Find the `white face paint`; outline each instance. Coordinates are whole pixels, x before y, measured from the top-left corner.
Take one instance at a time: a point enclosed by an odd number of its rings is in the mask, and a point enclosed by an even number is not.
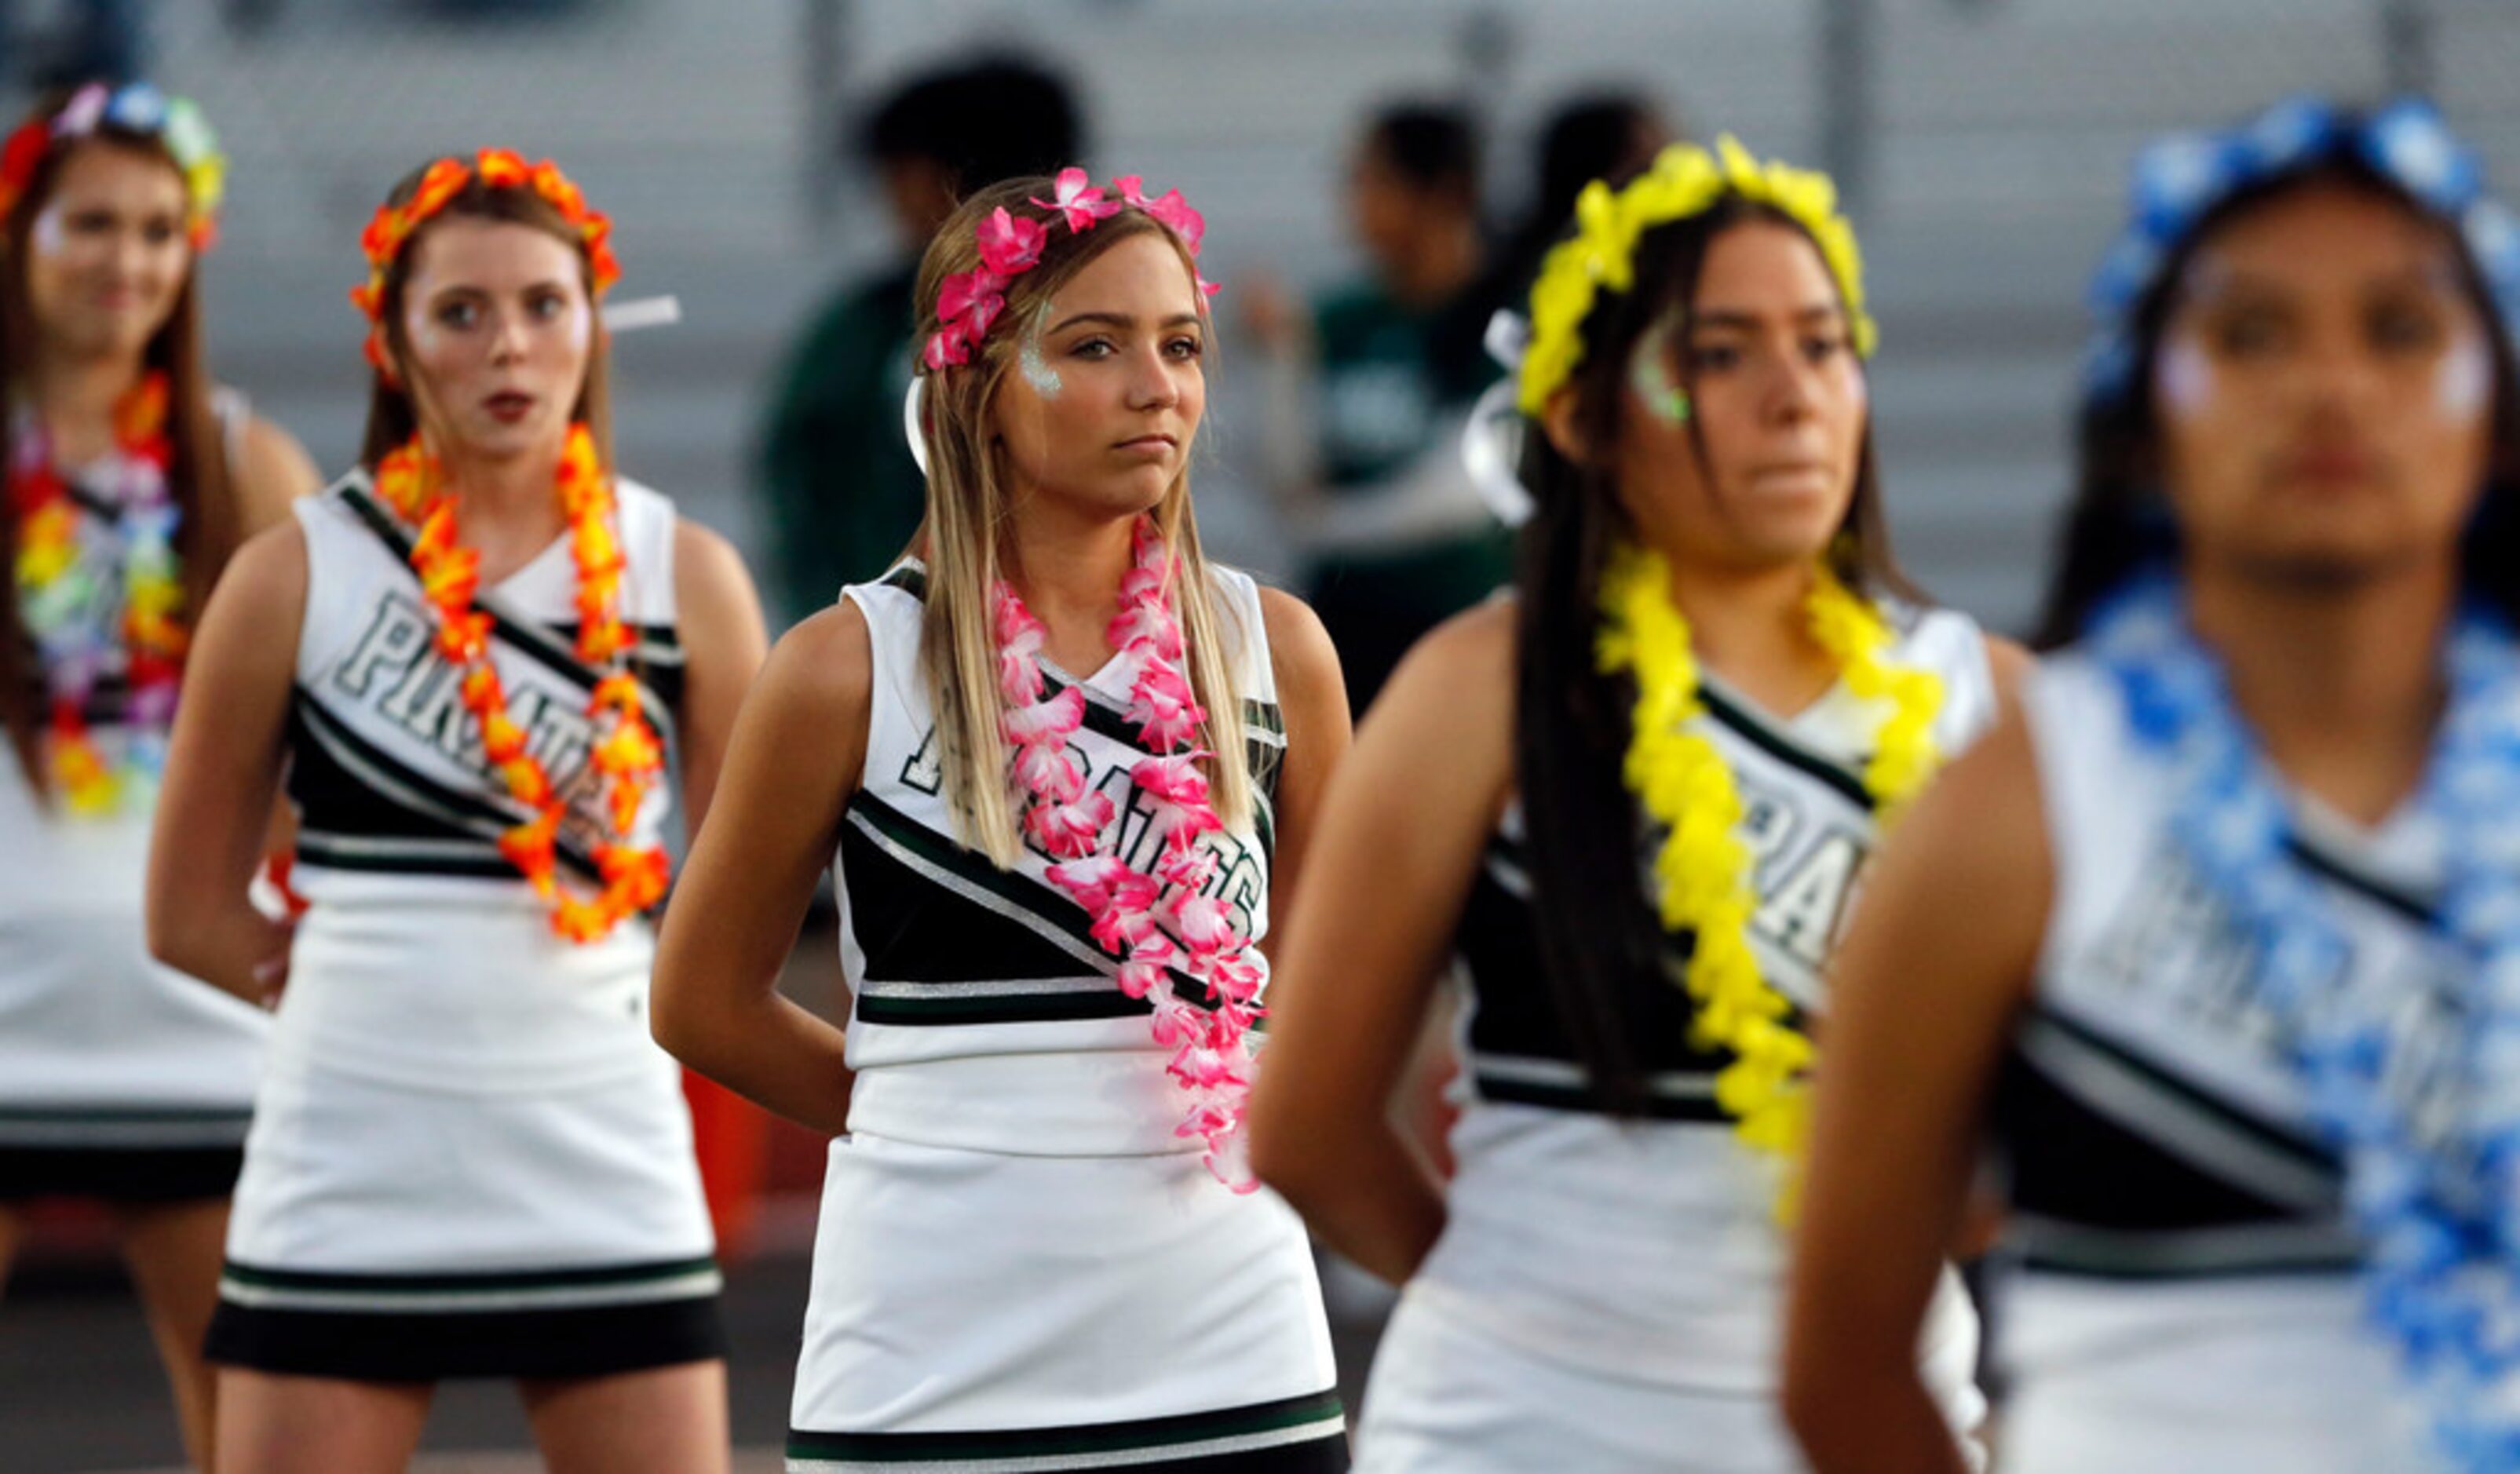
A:
[[[1048,365],[1042,354],[1038,330],[1026,332],[1020,342],[1017,355],[1017,368],[1025,381],[1045,400],[1057,399],[1063,391],[1063,380],[1058,373]],[[1047,317],[1047,303],[1043,316]]]
[[[2472,330],[2462,332],[2441,360],[2436,372],[2435,395],[2438,412],[2443,420],[2461,424],[2482,413],[2491,395],[2493,374],[2491,358],[2483,334]]]
[[[444,332],[417,298],[417,293],[405,292],[405,340],[416,354],[433,354],[439,349],[444,337]]]
[[[48,257],[59,255],[66,246],[65,228],[60,207],[56,204],[46,206],[38,215],[32,225],[30,233],[30,245],[34,253]]]
[[[2215,372],[2193,335],[2182,335],[2164,344],[2156,368],[2156,385],[2159,399],[2175,419],[2191,420],[2200,417],[2210,409],[2215,389]]]

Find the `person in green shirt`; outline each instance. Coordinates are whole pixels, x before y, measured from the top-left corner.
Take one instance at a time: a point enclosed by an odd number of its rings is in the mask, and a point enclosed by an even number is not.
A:
[[[1477,136],[1466,114],[1452,107],[1408,103],[1375,115],[1357,148],[1347,180],[1346,207],[1372,274],[1321,301],[1308,323],[1263,291],[1245,313],[1271,376],[1268,480],[1287,514],[1302,557],[1304,590],[1338,647],[1353,708],[1361,712],[1418,636],[1507,581],[1510,542],[1461,467],[1460,443],[1471,405],[1501,371],[1482,348],[1482,332],[1498,295],[1481,228]]]
[[[1065,83],[1027,62],[986,59],[927,74],[894,91],[863,123],[858,145],[877,174],[906,250],[896,260],[828,300],[790,349],[774,388],[754,469],[775,537],[774,591],[781,612],[790,622],[831,603],[844,583],[874,579],[908,546],[921,520],[925,485],[904,438],[902,409],[913,370],[914,286],[918,254],[965,195],[1011,177],[1052,173],[1078,158],[1081,145],[1078,112]]]

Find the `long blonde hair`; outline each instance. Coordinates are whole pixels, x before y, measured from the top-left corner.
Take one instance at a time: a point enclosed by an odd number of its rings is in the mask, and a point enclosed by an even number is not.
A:
[[[1012,868],[1021,848],[1009,756],[1003,736],[991,592],[1003,575],[1001,546],[1012,516],[1006,469],[991,431],[990,409],[1028,326],[1054,293],[1100,254],[1125,239],[1153,231],[1180,248],[1178,237],[1143,211],[1127,209],[1080,235],[1028,201],[1056,194],[1051,178],[1010,180],[973,194],[943,226],[922,258],[917,292],[921,343],[938,328],[937,299],[945,278],[979,266],[976,229],[996,209],[1051,223],[1039,263],[1008,284],[1001,329],[973,346],[968,365],[926,377],[922,431],[928,462],[924,529],[928,569],[920,662],[933,709],[944,788],[963,843],[1004,869]],[[1254,800],[1235,657],[1257,634],[1235,624],[1230,647],[1211,569],[1200,548],[1186,467],[1150,513],[1173,557],[1172,603],[1185,637],[1187,675],[1207,718],[1200,735],[1215,810],[1230,829],[1246,827]]]

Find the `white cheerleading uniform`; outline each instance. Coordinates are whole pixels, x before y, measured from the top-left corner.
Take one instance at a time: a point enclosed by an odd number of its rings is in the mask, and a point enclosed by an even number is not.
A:
[[[1628,1004],[1647,1094],[1641,1119],[1620,1119],[1599,1102],[1558,1016],[1540,949],[1520,805],[1509,807],[1463,906],[1456,946],[1471,981],[1446,1229],[1407,1288],[1377,1352],[1361,1417],[1358,1468],[1377,1474],[1801,1470],[1804,1466],[1776,1411],[1787,1244],[1778,1226],[1778,1164],[1742,1143],[1714,1098],[1714,1077],[1730,1056],[1689,1046],[1692,1004],[1672,974],[1635,979]],[[1708,674],[1695,726],[1723,753],[1741,797],[1759,905],[1748,936],[1764,977],[1808,1014],[1820,1006],[1822,966],[1839,932],[1878,826],[1861,776],[1881,711],[1839,685],[1791,721],[1770,717]],[[1946,692],[1933,734],[1946,754],[1969,742],[1993,717],[1993,684],[1979,628],[1957,612],[1894,610],[1893,660],[1939,674]],[[1918,1349],[1923,1371],[1956,1429],[1967,1433],[1984,1413],[1973,1380],[1976,1318],[1947,1270]]]
[[[147,953],[143,919],[145,877],[154,818],[154,792],[136,796],[114,814],[81,818],[40,794],[13,753],[0,749],[0,1200],[65,1190],[135,1202],[226,1196],[236,1177],[268,1023],[259,1009],[158,963]],[[71,474],[79,560],[95,591],[85,616],[103,630],[119,628],[124,604],[120,488]],[[108,760],[118,760],[128,738],[126,654],[115,639],[84,715]],[[231,447],[249,418],[242,397],[220,390],[212,401]]]
[[[300,820],[294,883],[312,905],[299,923],[236,1201],[210,1351],[214,1359],[280,1372],[369,1379],[591,1375],[718,1356],[713,1247],[676,1066],[651,1040],[645,1005],[654,940],[646,917],[629,917],[602,942],[574,946],[553,932],[546,905],[496,849],[500,833],[530,816],[486,768],[475,720],[458,704],[458,673],[432,648],[436,621],[408,563],[409,534],[358,471],[295,510],[307,543],[308,584],[290,722],[290,793]],[[562,883],[595,888],[589,844],[605,832],[584,707],[598,672],[575,658],[574,566],[565,535],[475,602],[495,621],[491,650],[515,719],[572,809],[559,841]],[[674,636],[673,510],[662,496],[624,479],[617,484],[623,617],[649,719],[671,751],[683,658]],[[669,783],[652,788],[629,841],[654,843],[672,805]]]
[[[2056,879],[2035,991],[1997,1097],[1996,1122],[2010,1164],[2009,1272],[2002,1287],[1999,1353],[2009,1378],[2005,1467],[2028,1474],[2381,1474],[2429,1468],[2425,1435],[2390,1348],[2361,1315],[2360,1245],[2342,1216],[2340,1168],[2314,1127],[2285,1031],[2260,999],[2257,950],[2192,868],[2170,825],[2180,789],[2173,773],[2133,738],[2115,679],[2071,653],[2048,664],[2025,691]],[[2452,1104],[2464,1049],[2453,962],[2432,917],[2441,841],[2411,809],[2368,831],[2296,797],[2290,856],[2322,887],[2351,947],[2349,987],[2386,991],[2399,1027],[2387,1077],[2420,1121]]]
[[[1149,1033],[1150,1008],[1118,991],[1114,961],[1088,938],[1089,914],[1045,878],[1048,859],[1027,849],[1010,872],[957,843],[936,759],[932,709],[919,663],[924,571],[906,562],[880,583],[848,588],[869,624],[875,664],[863,782],[844,813],[833,870],[851,1008],[846,1048],[855,1078],[848,1134],[832,1144],[787,1461],[799,1474],[903,1467],[984,1473],[1050,1468],[1217,1469],[1292,1474],[1347,1467],[1328,1334],[1305,1232],[1295,1216],[1266,1189],[1239,1196],[1210,1178],[1195,1141],[1175,1136],[1188,1102]],[[1220,859],[1211,888],[1254,941],[1267,930],[1272,835],[1268,797],[1284,743],[1256,588],[1240,573],[1213,575],[1245,701],[1242,720],[1258,786],[1255,824],[1206,839]],[[1128,772],[1145,753],[1126,719],[1125,660],[1081,683],[1089,707],[1069,752],[1118,806],[1117,835],[1142,867],[1158,842]],[[1206,996],[1186,976],[1175,983],[1186,1000]]]

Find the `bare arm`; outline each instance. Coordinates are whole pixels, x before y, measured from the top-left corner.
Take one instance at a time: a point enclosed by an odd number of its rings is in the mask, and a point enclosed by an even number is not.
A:
[[[1407,1068],[1462,903],[1510,782],[1512,609],[1500,602],[1459,616],[1422,641],[1394,675],[1324,801],[1321,827],[1269,998],[1273,1015],[1250,1118],[1254,1168],[1338,1251],[1394,1283],[1409,1278],[1443,1228],[1442,1191],[1391,1120],[1391,1098]]]
[[[657,1042],[687,1064],[776,1112],[831,1135],[845,1131],[851,1079],[841,1031],[778,993],[776,985],[821,874],[832,853],[841,813],[860,783],[865,755],[874,663],[868,627],[858,606],[845,601],[803,621],[779,642],[737,715],[710,808],[666,914],[652,988],[652,1025]]]
[[[674,557],[677,621],[687,659],[680,725],[685,823],[688,833],[698,834],[716,786],[741,702],[766,657],[768,642],[757,592],[740,557],[721,535],[684,519],[676,524]]]
[[[262,855],[285,760],[284,736],[307,584],[304,535],[292,520],[262,533],[241,549],[218,583],[196,632],[154,830],[147,898],[148,946],[159,961],[253,1003],[263,1003],[287,955],[288,928],[263,916],[248,901],[248,886]]]
[[[1874,861],[1849,936],[1837,955],[1818,1075],[1815,1131],[1798,1231],[1787,1332],[1783,1408],[1791,1428],[1821,1474],[1961,1474],[1966,1464],[1916,1372],[1917,1338],[1946,1249],[1960,1227],[1977,1153],[1988,1089],[2030,981],[2047,922],[2052,872],[2034,755],[2023,716],[2014,705],[1986,737],[1954,763],[1918,802]]]
[[[1261,604],[1287,743],[1277,788],[1270,891],[1272,914],[1290,916],[1329,778],[1351,745],[1353,734],[1338,658],[1325,628],[1307,604],[1282,591],[1263,589]],[[1275,960],[1279,935],[1274,933],[1263,942],[1263,953]]]

